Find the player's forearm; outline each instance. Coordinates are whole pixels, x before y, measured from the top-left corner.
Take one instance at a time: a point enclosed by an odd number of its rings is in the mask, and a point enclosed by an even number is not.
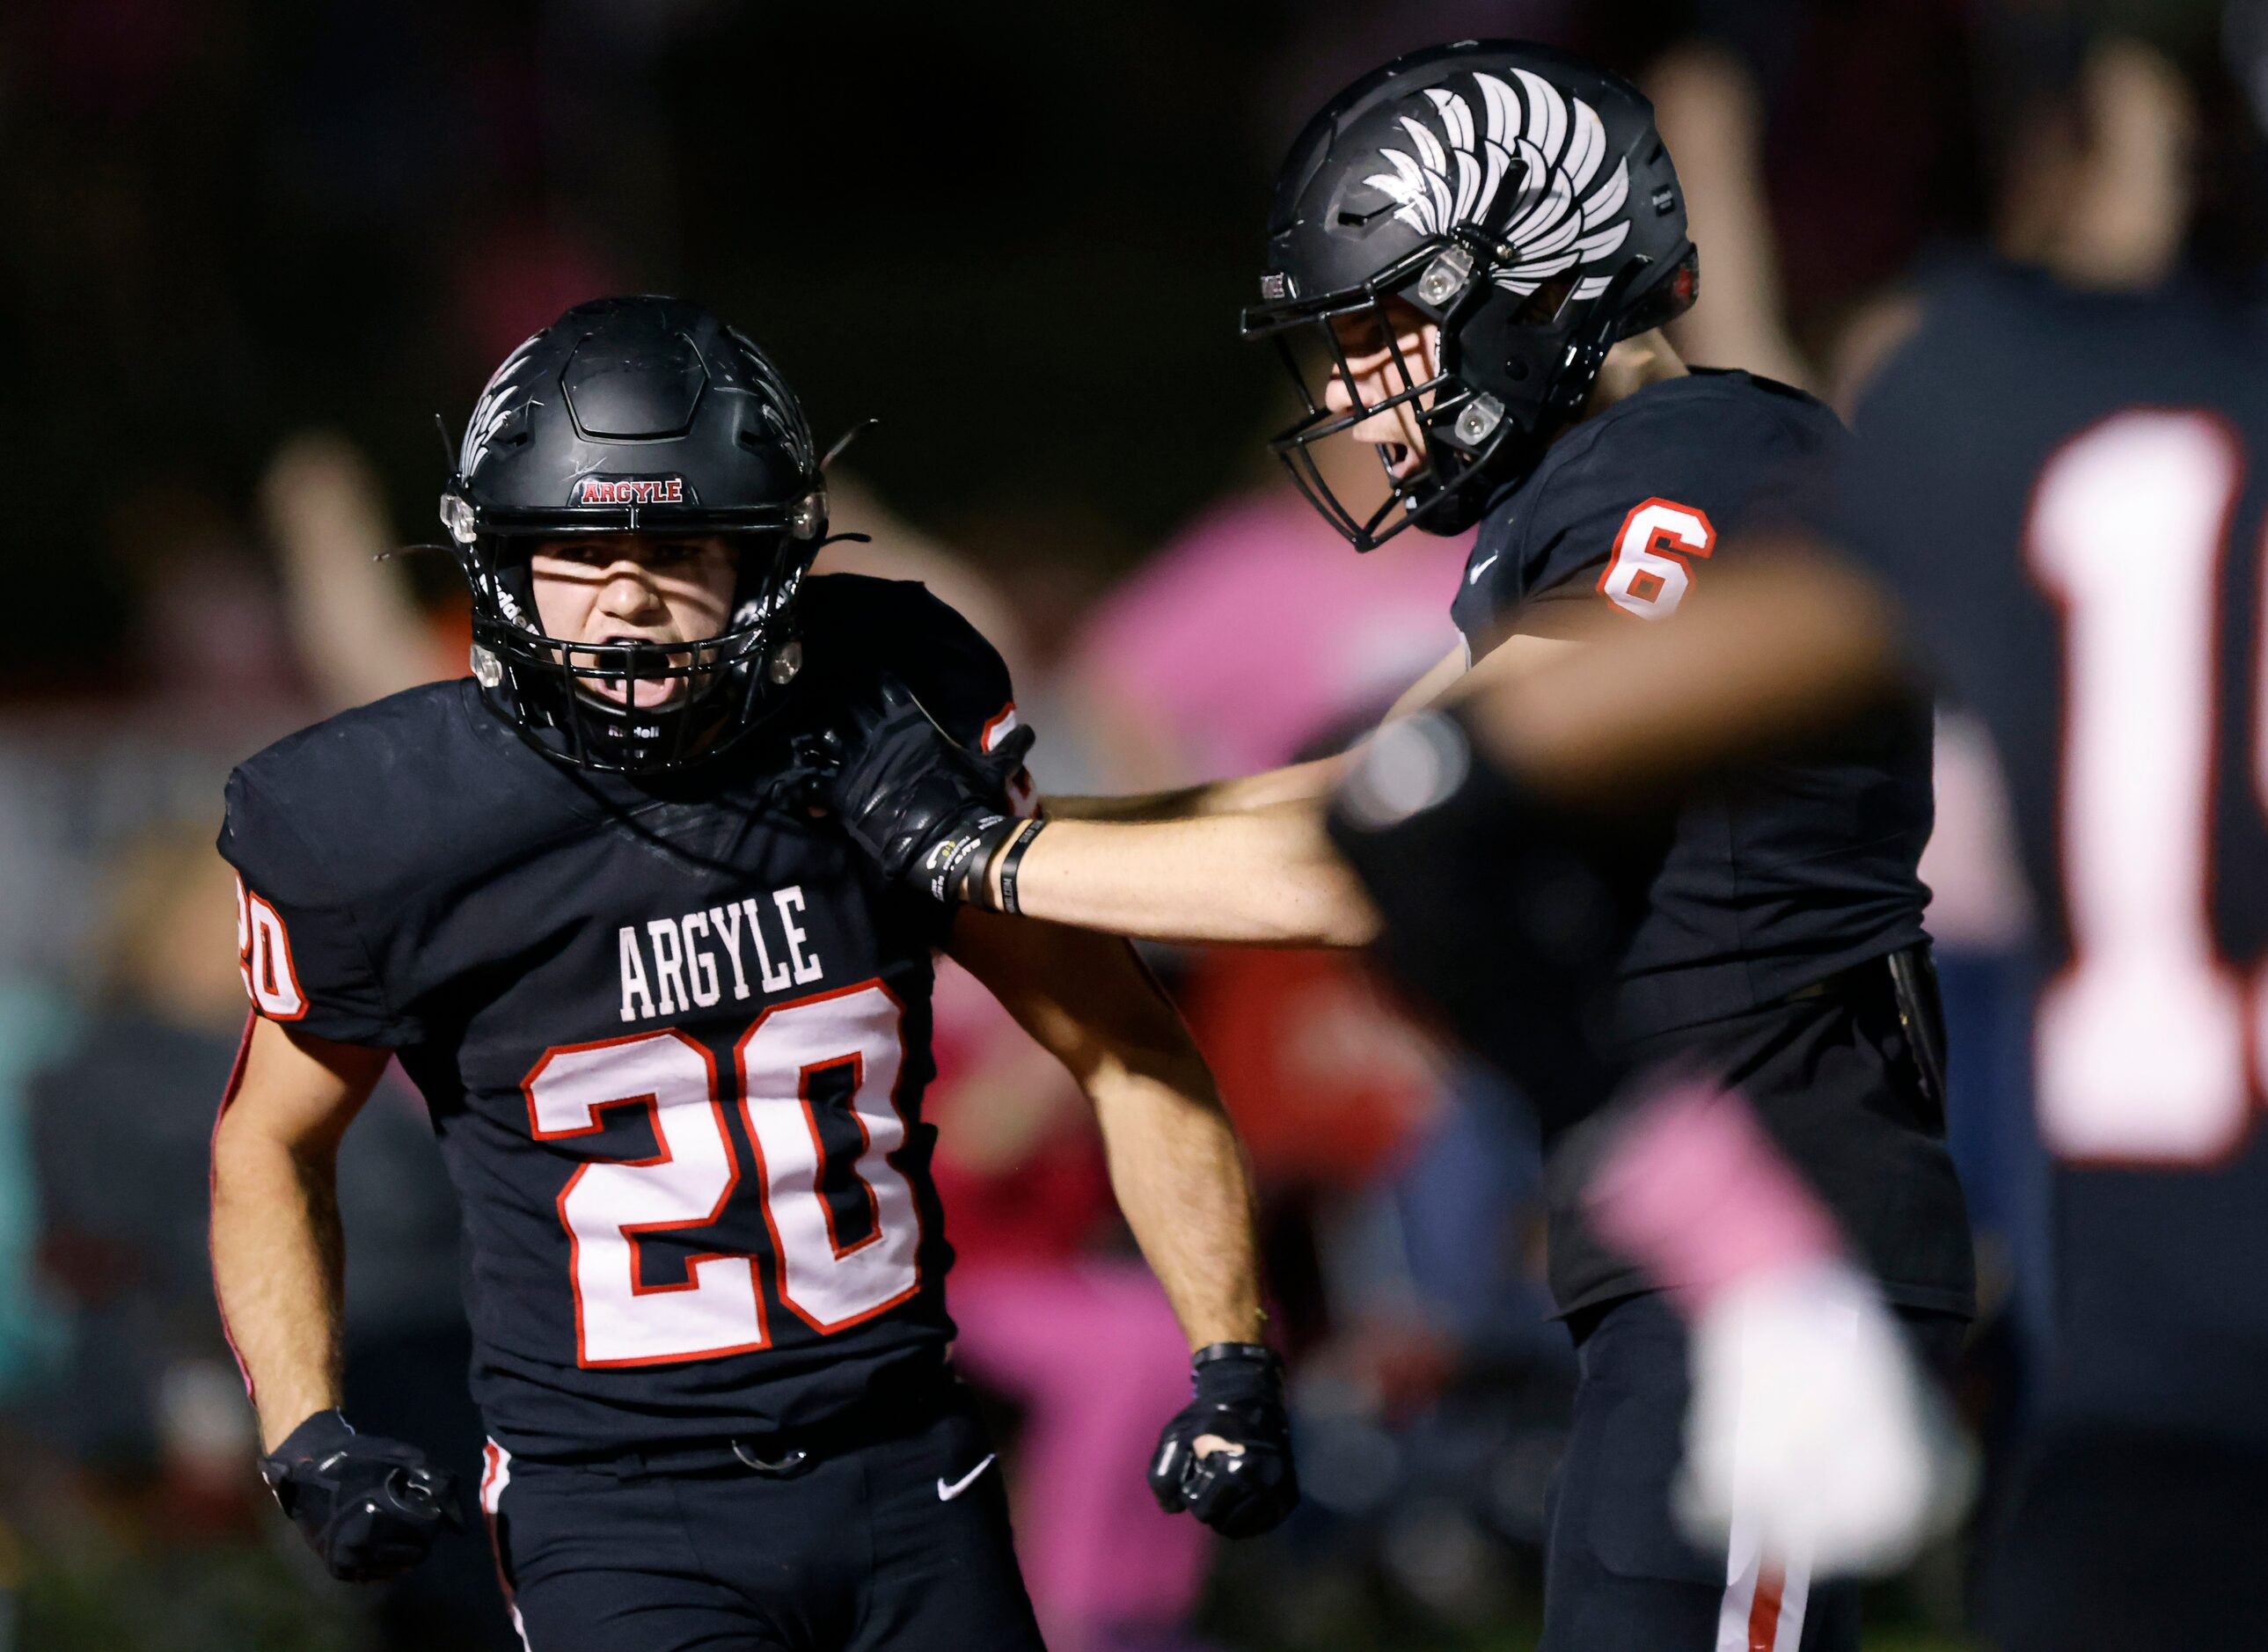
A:
[[[1334,757],[1168,791],[1117,797],[1048,797],[1045,810],[1051,818],[1096,821],[1148,822],[1203,819],[1318,799],[1327,793],[1344,773],[1344,759]]]
[[[1143,939],[1181,943],[1241,943],[1282,946],[1358,946],[1376,934],[1376,917],[1360,887],[1324,838],[1319,811],[1304,804],[1191,820],[1136,824],[1052,819],[1033,840],[1018,866],[1018,904],[1023,914]]]
[[[1259,1341],[1263,1321],[1248,1178],[1233,1130],[1204,1065],[1191,1051],[1186,1059],[1163,1061],[1149,1071],[1114,1068],[1090,1079],[1087,1088],[1101,1124],[1113,1192],[1144,1255],[1163,1288],[1192,1351],[1219,1342]]]
[[[225,1116],[215,1142],[211,1238],[216,1289],[225,1321],[251,1383],[264,1449],[272,1450],[300,1421],[340,1403],[340,1334],[343,1252],[332,1149],[297,1149],[268,1134]]]

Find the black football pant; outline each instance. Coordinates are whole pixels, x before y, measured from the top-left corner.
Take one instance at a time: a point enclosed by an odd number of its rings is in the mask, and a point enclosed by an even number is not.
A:
[[[1690,1391],[1685,1325],[1663,1296],[1651,1293],[1621,1299],[1573,1317],[1580,1371],[1570,1438],[1552,1490],[1546,1549],[1544,1652],[1859,1652],[1859,1587],[1852,1582],[1813,1580],[1800,1569],[1764,1568],[1737,1529],[1727,1547],[1706,1552],[1686,1541],[1672,1516],[1671,1489],[1684,1455],[1683,1432]],[[1966,1322],[1950,1315],[1900,1312],[1919,1356],[1934,1369],[1945,1369],[1959,1349]]]
[[[735,1465],[688,1472],[644,1472],[515,1461],[493,1444],[481,1495],[519,1628],[530,1652],[1033,1652],[1042,1645],[1013,1552],[1002,1476],[982,1428],[961,1405],[904,1434],[814,1453],[799,1472],[777,1476]]]

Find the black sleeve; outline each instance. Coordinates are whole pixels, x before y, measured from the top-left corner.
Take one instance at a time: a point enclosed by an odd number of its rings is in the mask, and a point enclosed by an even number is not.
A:
[[[1658,411],[1635,409],[1555,472],[1531,513],[1524,545],[1523,602],[1499,623],[1511,631],[1553,636],[1580,628],[1601,608],[1646,621],[1668,618],[1693,591],[1702,589],[1732,530],[1792,518],[1822,461],[1808,446],[1818,432],[1801,432],[1739,401],[1723,406]]]
[[[328,856],[319,855],[302,836],[275,790],[240,767],[230,777],[218,850],[238,873],[239,966],[256,1011],[269,1018],[298,1025],[317,1036],[340,1042],[392,1047],[418,1042],[422,1029],[392,1005],[373,960],[372,941],[350,896],[340,888],[339,873],[353,861],[347,845]]]
[[[965,618],[919,585],[903,581],[908,596],[894,659],[887,662],[943,728],[972,750],[988,751],[1020,724],[1010,672],[998,651]]]
[[[887,672],[907,686],[941,727],[971,750],[990,751],[1021,724],[1009,671],[998,651],[968,621],[918,583],[831,574],[806,582],[806,623],[816,646],[832,657],[828,669],[850,674],[841,685],[847,693],[858,691],[851,678]],[[1029,791],[1020,788],[1020,804]]]

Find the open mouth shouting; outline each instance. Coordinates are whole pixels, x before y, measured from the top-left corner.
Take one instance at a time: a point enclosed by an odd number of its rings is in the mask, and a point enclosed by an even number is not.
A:
[[[1419,471],[1425,464],[1425,455],[1422,450],[1404,441],[1392,440],[1375,444],[1377,450],[1388,474],[1397,481],[1406,480]]]
[[[661,651],[671,639],[622,634],[599,639],[600,644],[611,648],[644,645],[630,663],[669,675],[646,675],[644,671],[608,675],[581,674],[578,684],[584,692],[608,704],[643,710],[666,709],[682,702],[690,694],[693,679],[687,674],[696,664],[696,650],[675,647]],[[617,661],[586,653],[576,653],[571,661],[582,674]]]

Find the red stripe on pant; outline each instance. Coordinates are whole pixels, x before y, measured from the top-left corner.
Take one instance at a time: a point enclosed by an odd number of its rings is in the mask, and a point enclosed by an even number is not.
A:
[[[1748,1631],[1748,1652],[1775,1652],[1783,1601],[1784,1575],[1778,1566],[1766,1565],[1760,1569],[1749,1614]]]

